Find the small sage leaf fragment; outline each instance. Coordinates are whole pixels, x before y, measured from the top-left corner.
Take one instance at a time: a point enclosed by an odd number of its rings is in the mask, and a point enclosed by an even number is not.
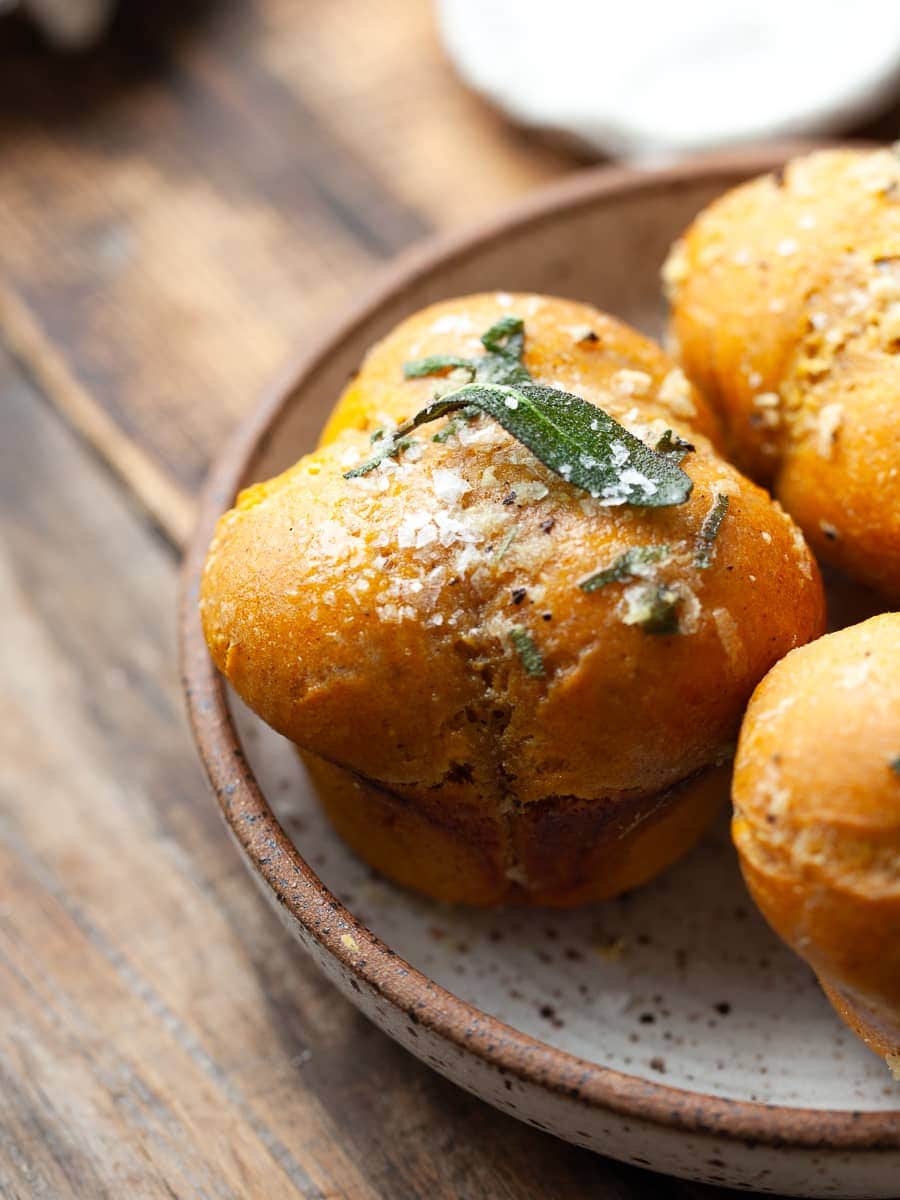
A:
[[[667,544],[656,546],[639,546],[631,547],[616,558],[610,566],[596,572],[579,582],[578,586],[584,591],[589,593],[598,590],[610,583],[632,579],[645,574],[645,567],[666,558],[670,552]]]
[[[641,583],[629,588],[624,595],[626,608],[623,622],[628,625],[638,625],[648,633],[657,634],[673,634],[679,632],[678,613],[679,596],[675,591],[667,586],[650,583]]]
[[[687,455],[695,450],[695,446],[678,435],[670,429],[666,429],[657,442],[654,448],[657,453],[665,455],[680,464]]]
[[[493,559],[494,565],[498,564],[508,551],[517,535],[517,531],[514,526],[507,531],[494,554]]]
[[[537,678],[545,677],[545,669],[541,654],[531,636],[526,630],[520,627],[512,627],[509,632],[509,638],[521,661],[527,675]]]
[[[416,378],[442,374],[446,371],[456,369],[468,370],[474,379],[476,371],[476,361],[464,357],[449,355],[433,355],[423,359],[404,362],[403,373],[406,378]]]
[[[480,415],[479,410],[473,407],[465,407],[449,420],[444,427],[432,436],[432,441],[440,444],[444,443],[457,433],[467,423]]]
[[[414,444],[415,439],[403,436],[398,438],[395,433],[394,437],[386,439],[385,444],[373,457],[349,471],[345,472],[343,477],[347,479],[360,477],[366,475],[379,466],[385,459],[398,457],[400,453]]]
[[[701,524],[694,556],[694,565],[701,569],[707,569],[711,565],[714,549],[714,545],[729,506],[729,497],[723,493],[716,493],[712,507]]]
[[[524,319],[513,315],[509,315],[501,318],[490,327],[481,337],[481,342],[490,353],[505,354],[521,360],[524,349]]]

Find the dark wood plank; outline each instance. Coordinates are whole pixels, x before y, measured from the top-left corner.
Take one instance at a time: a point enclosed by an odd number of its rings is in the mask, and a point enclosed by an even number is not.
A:
[[[185,5],[128,4],[109,44],[84,59],[56,61],[0,24],[0,330],[35,379],[125,478],[175,540],[183,540],[191,517],[191,497],[223,436],[281,364],[325,317],[370,280],[374,269],[428,232],[470,219],[571,166],[571,157],[528,143],[460,85],[441,55],[429,5],[416,0],[341,0],[299,6],[291,0],[231,0]]]
[[[174,566],[169,551],[137,517],[111,480],[4,356],[0,355],[0,605],[4,614],[4,668],[0,693],[0,1132],[0,1193],[5,1197],[206,1196],[452,1198],[627,1197],[670,1194],[669,1185],[571,1148],[497,1114],[421,1066],[378,1032],[321,979],[257,895],[219,824],[184,727],[173,659]]]

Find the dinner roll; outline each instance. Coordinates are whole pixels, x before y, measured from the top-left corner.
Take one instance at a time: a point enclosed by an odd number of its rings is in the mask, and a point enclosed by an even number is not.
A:
[[[205,632],[214,660],[250,707],[303,750],[327,812],[350,846],[386,875],[438,898],[486,905],[509,901],[567,905],[614,895],[650,878],[694,843],[727,788],[728,765],[743,708],[755,684],[785,652],[822,632],[823,600],[818,571],[798,530],[779,507],[716,453],[716,421],[681,373],[652,342],[589,306],[546,297],[500,293],[442,302],[410,318],[372,349],[335,409],[319,447],[277,478],[249,487],[219,523],[204,572],[201,606]],[[485,356],[484,331],[518,328],[524,322],[524,367],[533,380],[569,395],[549,417],[564,424],[583,399],[593,427],[615,418],[609,453],[617,479],[595,495],[563,477],[598,468],[583,452],[552,470],[494,417],[465,408],[399,437],[395,427],[468,379],[472,371],[454,364]],[[684,501],[654,507],[656,484],[632,463],[656,445],[648,471],[683,460]],[[509,423],[531,416],[525,394],[502,390]],[[645,501],[622,503],[626,482]]]
[[[839,1015],[900,1074],[900,614],[889,612],[830,635],[790,654],[774,667],[755,692],[743,723],[735,766],[733,836],[748,887],[768,922],[813,968]]]
[[[818,556],[865,583],[900,598],[900,156],[896,150],[827,150],[793,160],[786,168],[737,188],[709,206],[674,247],[663,273],[672,306],[672,329],[683,366],[723,418],[730,457],[753,476],[770,485],[798,523]]]

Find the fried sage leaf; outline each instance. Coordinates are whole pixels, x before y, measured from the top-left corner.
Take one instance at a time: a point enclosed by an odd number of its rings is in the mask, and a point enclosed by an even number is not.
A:
[[[612,506],[624,504],[657,507],[683,503],[691,493],[692,481],[676,462],[655,452],[601,410],[572,394],[533,383],[514,386],[473,382],[434,401],[395,430],[395,439],[405,436],[414,429],[465,406],[475,407],[493,418],[561,478],[585,490],[603,504]],[[344,474],[347,479],[366,473],[388,455],[382,452],[374,459]]]
[[[572,393],[534,383],[521,360],[524,352],[524,321],[510,314],[496,323],[481,336],[487,354],[473,361],[443,354],[405,364],[406,377],[420,377],[462,367],[474,372],[475,379],[437,398],[394,431],[395,443],[419,426],[466,407],[489,415],[560,477],[586,491],[604,505],[669,506],[687,501],[693,485],[676,455],[653,451],[606,413]],[[375,457],[345,473],[345,479],[367,474],[396,451],[383,446]]]

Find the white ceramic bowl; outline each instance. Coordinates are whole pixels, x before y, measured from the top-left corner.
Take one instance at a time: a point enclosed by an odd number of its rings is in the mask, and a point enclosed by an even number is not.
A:
[[[381,1028],[441,1073],[524,1121],[612,1157],[704,1182],[807,1196],[890,1197],[900,1193],[900,1086],[836,1018],[808,970],[768,930],[745,892],[724,823],[681,863],[650,885],[618,901],[574,912],[516,910],[476,912],[437,905],[378,879],[340,843],[321,816],[294,750],[231,696],[213,669],[203,643],[196,606],[200,568],[215,520],[242,485],[281,470],[310,448],[337,395],[370,344],[417,308],[441,298],[488,289],[539,291],[588,300],[653,334],[662,326],[657,270],[671,241],[714,194],[781,161],[786,151],[758,152],[660,172],[592,171],[566,181],[465,236],[432,245],[400,264],[369,297],[294,367],[243,425],[221,458],[204,495],[200,523],[186,562],[182,630],[186,691],[198,744],[226,820],[254,876],[288,927],[338,987]],[[845,611],[867,616],[866,599],[844,591]]]

